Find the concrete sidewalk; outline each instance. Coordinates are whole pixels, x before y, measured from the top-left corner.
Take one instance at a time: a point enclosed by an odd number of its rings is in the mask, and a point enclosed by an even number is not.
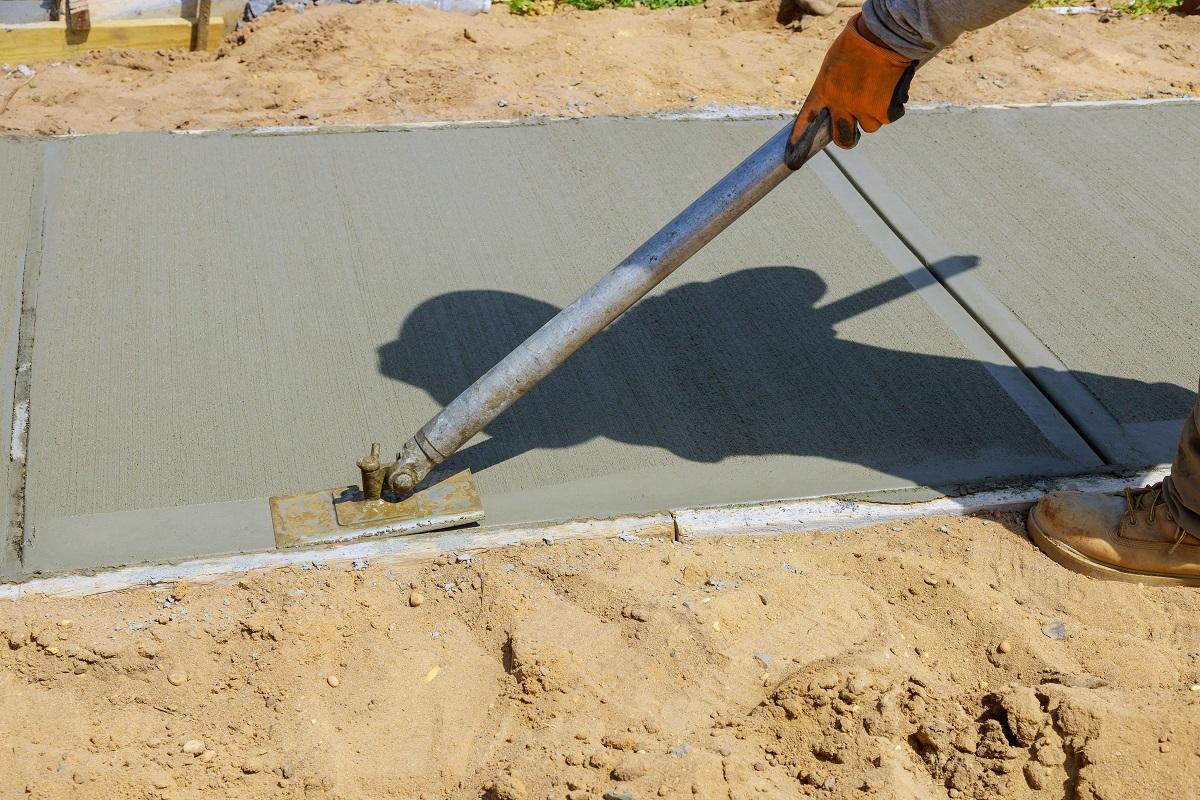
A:
[[[529,126],[351,133],[96,136],[31,145],[0,141],[1,165],[21,147],[45,191],[40,225],[29,219],[29,191],[0,190],[0,205],[26,203],[24,229],[0,228],[0,254],[16,288],[18,255],[33,246],[20,230],[42,229],[35,321],[19,331],[33,352],[23,573],[273,547],[261,497],[355,481],[354,461],[374,438],[392,450],[446,402],[778,128],[783,123],[596,119]],[[1160,444],[1136,451],[1109,444],[1069,405],[1046,397],[1055,369],[1015,362],[1004,330],[937,281],[976,280],[1002,298],[1003,235],[944,237],[936,258],[917,248],[874,191],[904,195],[911,216],[939,235],[954,228],[955,207],[982,231],[970,202],[936,197],[932,179],[909,191],[906,174],[885,169],[935,157],[918,135],[893,154],[864,146],[853,159],[820,157],[742,219],[453,459],[475,470],[491,525],[910,487],[948,494],[979,484],[1167,460]],[[1167,419],[1193,397],[1178,360],[1146,363],[1107,349],[1093,355],[1084,325],[1025,329],[1060,357],[1061,374],[1095,394],[1127,437],[1130,424]],[[992,153],[1010,118],[1037,132],[1039,109],[912,115],[912,126]],[[1168,258],[1195,281],[1200,247],[1194,240],[1138,241],[1136,224],[1113,235],[1149,262]],[[1079,280],[1060,286],[1073,308],[1115,306],[1125,295],[1122,280],[1090,284]],[[1035,201],[1016,192],[995,192],[988,224],[1000,229]],[[1083,119],[1099,130],[1127,125],[1128,109],[1093,109]],[[1200,123],[1200,104],[1165,116],[1170,138]],[[1143,180],[1167,184],[1161,194],[1196,192],[1196,182],[1142,170]],[[1100,165],[1068,150],[1057,168],[1089,179]],[[1158,328],[1159,340],[1183,353],[1194,330]],[[1076,271],[1086,242],[1071,251],[1046,251]],[[1104,275],[1120,276],[1124,260],[1104,262]]]

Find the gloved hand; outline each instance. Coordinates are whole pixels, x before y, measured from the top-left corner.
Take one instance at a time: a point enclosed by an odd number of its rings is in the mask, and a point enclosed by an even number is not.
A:
[[[909,86],[918,63],[893,51],[868,30],[860,14],[854,16],[828,50],[814,83],[796,119],[790,139],[793,146],[799,141],[808,125],[825,109],[829,110],[833,141],[845,150],[854,147],[859,139],[859,128],[868,133],[876,132],[883,124],[893,122],[903,115]]]

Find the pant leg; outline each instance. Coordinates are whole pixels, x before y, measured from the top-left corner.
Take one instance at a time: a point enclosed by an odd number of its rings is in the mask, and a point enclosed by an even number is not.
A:
[[[1164,499],[1178,525],[1192,535],[1200,538],[1200,394],[1182,430],[1177,453],[1170,476],[1164,480]]]

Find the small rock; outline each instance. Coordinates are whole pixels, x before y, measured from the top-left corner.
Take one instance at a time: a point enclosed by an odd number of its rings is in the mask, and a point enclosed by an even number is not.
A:
[[[191,755],[199,755],[205,752],[206,746],[203,740],[197,739],[186,740],[182,745],[182,752]]]
[[[522,781],[512,775],[502,774],[485,785],[486,797],[490,800],[526,800],[528,793],[526,788]]]
[[[633,800],[633,794],[626,792],[609,791],[604,793],[602,796],[603,800]]]
[[[337,675],[331,674],[326,677],[326,681],[329,686],[333,688],[337,688],[340,684],[340,679]]]
[[[1047,785],[1047,771],[1042,765],[1033,761],[1025,763],[1023,770],[1028,785],[1035,790],[1041,790]]]
[[[154,788],[162,790],[170,788],[173,784],[173,779],[166,772],[159,770],[154,770],[147,776],[150,783]]]
[[[644,608],[633,606],[635,607],[625,607],[623,610],[623,616],[630,619],[641,622],[647,622],[651,619],[649,612]]]
[[[424,602],[425,598],[420,592],[414,591],[411,592],[408,600],[410,607],[420,607]]]
[[[1057,641],[1065,641],[1068,637],[1067,631],[1062,620],[1054,620],[1045,624],[1042,628],[1044,635]]]
[[[674,756],[681,757],[687,755],[690,751],[690,746],[686,743],[682,743],[671,751]]]
[[[613,768],[610,774],[612,779],[619,782],[629,782],[645,776],[649,771],[646,764],[636,761],[624,761]]]
[[[501,98],[496,101],[496,105],[501,108],[508,106],[508,100]]]
[[[32,77],[35,72],[26,65],[20,64],[15,68],[18,73],[27,78]]]
[[[245,774],[257,774],[264,771],[264,766],[261,761],[255,760],[249,760],[241,765],[241,771]]]
[[[1171,752],[1171,744],[1164,742],[1159,745],[1160,752],[1165,754]]]
[[[170,684],[174,686],[182,686],[188,679],[187,673],[180,671],[174,671],[168,674],[167,679]]]
[[[940,533],[946,534],[950,533],[950,528],[946,525],[941,525],[938,529]]]
[[[369,566],[369,561],[366,559],[355,559],[352,563],[352,570],[357,572],[366,570]]]
[[[682,570],[682,576],[685,581],[689,583],[698,583],[706,581],[710,574],[700,566],[693,564],[688,564]]]
[[[924,577],[924,583],[932,587],[935,587],[939,585],[939,582],[937,578],[932,576],[928,576]]]
[[[566,795],[566,800],[593,800],[593,795],[588,791],[581,789],[570,790]]]
[[[999,653],[1006,654],[1010,653],[1012,649],[1011,643],[1007,641],[1001,641],[997,647],[997,650]]]
[[[768,605],[770,598],[770,593],[765,591],[757,593],[760,601],[763,605]]]
[[[753,656],[755,660],[759,662],[764,669],[768,668],[770,664],[770,656],[764,653],[755,653]]]
[[[543,540],[546,545],[554,545],[554,536],[551,534],[547,534],[543,536]]]
[[[208,763],[214,759],[216,755],[215,751],[206,749],[204,752],[199,755],[199,759],[201,762]]]
[[[295,773],[295,768],[293,764],[289,762],[286,762],[279,767],[279,774],[285,779],[290,779],[294,777]]]
[[[617,734],[619,735],[609,735],[603,736],[601,742],[604,747],[611,749],[625,751],[633,751],[638,749],[636,741],[630,736]]]

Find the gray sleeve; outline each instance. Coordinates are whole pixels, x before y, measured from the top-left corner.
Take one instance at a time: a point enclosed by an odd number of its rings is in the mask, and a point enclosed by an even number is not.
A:
[[[894,50],[910,58],[925,61],[950,44],[963,32],[983,28],[1025,7],[1032,0],[865,0],[861,13],[869,30]]]

